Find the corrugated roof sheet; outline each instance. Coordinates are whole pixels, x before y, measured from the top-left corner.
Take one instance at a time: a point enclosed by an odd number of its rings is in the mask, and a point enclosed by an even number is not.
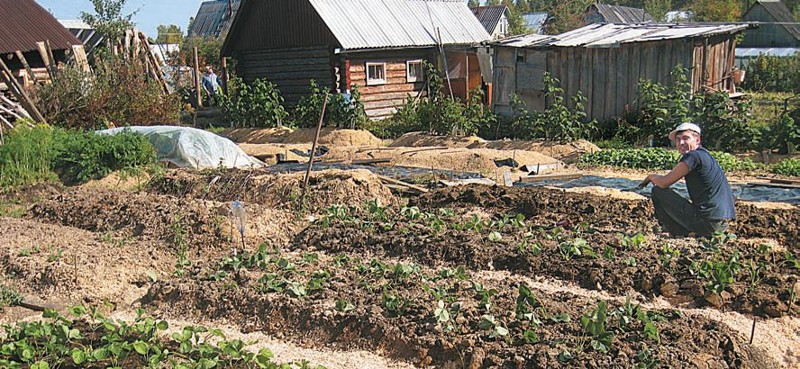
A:
[[[241,0],[233,0],[233,15],[229,17],[229,5],[228,0],[215,0],[202,3],[192,23],[191,27],[187,33],[191,36],[197,36],[202,37],[209,36],[216,37],[225,35],[229,29],[237,11],[240,8]]]
[[[655,20],[643,9],[615,5],[601,4],[593,4],[589,7],[595,7],[597,10],[603,17],[607,23],[637,23],[652,22]]]
[[[549,18],[549,14],[545,12],[537,12],[535,13],[523,14],[522,17],[526,27],[532,32],[539,34],[542,34],[544,31],[544,26],[548,19]]]
[[[795,23],[797,22],[791,12],[783,2],[775,0],[760,0],[753,4],[743,18],[748,19],[747,15],[753,7],[759,6],[763,6],[768,13],[774,18],[774,21],[784,23]],[[793,36],[800,41],[800,24],[782,24],[783,27]]]
[[[664,24],[647,23],[643,24],[593,24],[568,32],[553,36],[533,35],[507,38],[494,43],[501,46],[522,47],[612,47],[616,44],[688,38],[721,34],[730,34],[742,31],[751,26],[744,24]]]
[[[488,6],[480,6],[472,8],[471,9],[473,13],[489,34],[493,33],[502,18],[503,14],[507,11],[507,7],[504,5],[492,5]]]
[[[441,35],[442,44],[472,44],[488,40],[490,36],[470,10],[463,0],[308,0],[345,50],[380,48],[432,46],[438,43],[437,30]]]
[[[800,52],[800,48],[735,48],[735,58],[753,58],[757,57],[762,54],[769,56],[791,57]]]
[[[65,28],[48,12],[33,0],[0,0],[0,48],[0,53],[9,53],[18,50],[23,52],[36,50],[36,42],[49,40],[52,49],[56,50],[67,49],[74,45],[81,45],[80,41]]]

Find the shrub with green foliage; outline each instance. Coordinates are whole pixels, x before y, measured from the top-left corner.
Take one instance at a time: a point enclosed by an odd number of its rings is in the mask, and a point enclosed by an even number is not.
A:
[[[356,85],[352,85],[349,98],[343,94],[337,93],[329,94],[322,126],[331,127],[353,129],[360,129],[367,123],[368,119],[362,102],[361,101],[360,93]],[[301,98],[293,113],[293,121],[299,127],[315,127],[318,125],[327,89],[319,86],[315,80],[310,80],[310,94]]]
[[[228,95],[220,94],[220,104],[226,116],[232,127],[271,127],[282,126],[288,113],[283,106],[284,100],[275,84],[263,79],[257,79],[250,83],[244,83],[242,79],[234,76],[229,80]]]
[[[611,166],[624,168],[658,170],[670,170],[679,162],[681,155],[678,151],[661,148],[647,148],[645,149],[608,149],[584,155],[579,159],[579,164],[586,166],[597,165]],[[711,155],[718,161],[723,170],[728,171],[747,171],[757,169],[758,165],[749,159],[739,159],[728,153],[716,151],[710,151]]]
[[[795,92],[800,92],[800,54],[796,54],[792,57],[784,57],[761,55],[757,58],[749,62],[745,68],[746,73],[742,86],[743,89],[754,91]]]
[[[788,176],[800,176],[800,159],[796,158],[791,158],[789,159],[785,159],[777,163],[770,168],[771,172]]]
[[[68,184],[82,183],[92,179],[100,179],[115,171],[122,171],[126,173],[135,173],[139,168],[153,165],[158,162],[155,150],[146,137],[140,134],[126,130],[114,135],[99,134],[92,132],[78,132],[56,131],[59,142],[59,152],[52,164],[53,170],[58,174],[62,181]]]
[[[52,125],[67,128],[97,129],[106,128],[111,124],[118,126],[131,125],[148,125],[178,122],[180,109],[180,97],[176,94],[163,95],[161,84],[151,77],[142,63],[136,60],[112,56],[96,58],[93,74],[88,74],[75,67],[67,67],[59,70],[57,77],[49,84],[38,84],[32,95],[45,118]]]
[[[153,147],[144,136],[128,131],[113,135],[103,135],[92,132],[67,131],[62,129],[43,126],[28,128],[20,125],[6,137],[6,145],[0,145],[0,190],[11,189],[26,185],[54,180],[59,177],[67,184],[81,183],[91,179],[99,179],[116,170],[134,174],[140,168],[150,166],[157,163],[157,158]]]

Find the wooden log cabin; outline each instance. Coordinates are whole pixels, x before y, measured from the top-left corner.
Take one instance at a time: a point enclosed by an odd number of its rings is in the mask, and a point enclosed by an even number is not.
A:
[[[236,73],[246,81],[264,77],[278,86],[288,105],[294,105],[303,96],[309,94],[310,80],[335,92],[348,93],[353,85],[358,87],[368,115],[373,120],[387,117],[410,96],[414,97],[426,90],[422,62],[427,61],[448,72],[454,96],[466,98],[469,91],[483,83],[479,58],[474,46],[490,37],[462,0],[243,0],[223,45],[222,55],[236,58]]]

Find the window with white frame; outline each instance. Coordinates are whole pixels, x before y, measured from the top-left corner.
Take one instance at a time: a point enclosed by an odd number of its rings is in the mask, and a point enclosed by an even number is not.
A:
[[[366,65],[367,81],[367,85],[377,85],[386,83],[386,63],[372,63],[368,62]]]
[[[423,81],[424,77],[423,64],[421,59],[413,60],[407,61],[407,82],[414,82]]]

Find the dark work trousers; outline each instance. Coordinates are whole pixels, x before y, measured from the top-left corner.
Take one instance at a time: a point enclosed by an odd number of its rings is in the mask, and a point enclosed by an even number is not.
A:
[[[701,236],[709,236],[716,232],[722,232],[727,228],[728,224],[727,220],[712,220],[704,218],[700,215],[693,204],[670,188],[663,189],[654,185],[651,192],[656,217],[663,228],[673,236],[686,236],[691,232]]]

